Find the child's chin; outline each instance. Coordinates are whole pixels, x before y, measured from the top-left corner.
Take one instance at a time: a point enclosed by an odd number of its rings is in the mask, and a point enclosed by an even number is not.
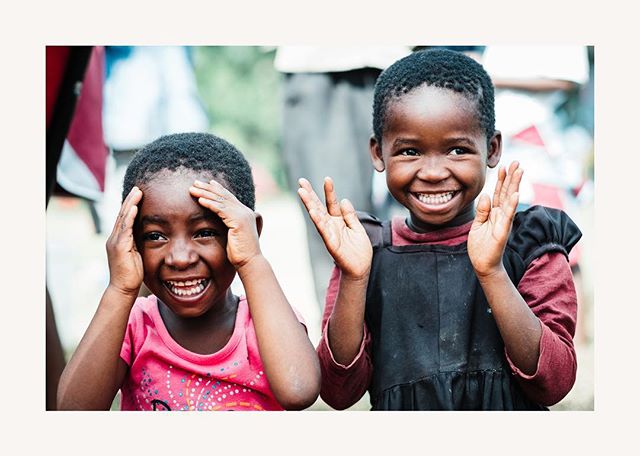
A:
[[[185,308],[181,307],[179,308],[171,307],[171,309],[176,316],[180,318],[190,319],[199,317],[206,313],[209,310],[208,307],[193,307]]]

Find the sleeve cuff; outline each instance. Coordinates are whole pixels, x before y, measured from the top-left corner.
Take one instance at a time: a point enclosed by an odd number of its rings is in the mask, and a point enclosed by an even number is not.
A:
[[[321,342],[329,355],[333,365],[337,368],[343,370],[347,370],[353,367],[362,357],[365,350],[366,343],[369,335],[366,325],[363,325],[363,335],[361,343],[359,350],[357,354],[354,358],[349,365],[344,365],[336,361],[330,347],[328,339],[328,329],[329,323],[328,321],[323,332]]]
[[[513,363],[505,347],[504,351],[508,364],[511,370],[512,374],[521,379],[527,381],[536,379],[540,374],[542,362],[545,356],[546,339],[550,336],[550,329],[545,325],[540,322],[542,332],[541,335],[539,345],[539,355],[537,364],[535,372],[532,374],[527,374],[523,372],[517,367]]]

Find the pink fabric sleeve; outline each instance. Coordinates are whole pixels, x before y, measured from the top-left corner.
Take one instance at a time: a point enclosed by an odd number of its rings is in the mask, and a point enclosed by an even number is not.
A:
[[[542,328],[538,365],[535,374],[528,375],[520,371],[505,352],[509,364],[524,392],[534,401],[546,406],[553,405],[565,397],[574,385],[577,367],[576,356],[573,340],[577,316],[577,298],[570,266],[564,254],[556,252],[543,255],[531,262],[518,286],[518,290],[533,312],[540,320]]]
[[[320,395],[325,402],[335,409],[342,410],[347,408],[354,404],[363,396],[370,384],[372,371],[372,366],[370,354],[371,340],[367,327],[363,324],[363,340],[359,352],[351,363],[347,366],[337,363],[330,349],[328,337],[328,322],[336,301],[340,282],[340,270],[334,266],[327,291],[325,306],[322,321],[322,335],[317,348],[321,369],[322,378]]]
[[[130,367],[133,360],[139,353],[146,336],[145,331],[145,319],[150,318],[147,314],[155,303],[155,298],[145,297],[142,296],[137,298],[131,310],[127,324],[120,354],[120,358]]]
[[[136,326],[137,316],[140,311],[138,307],[134,304],[131,312],[129,318],[126,328],[124,337],[123,342],[120,353],[120,358],[129,366],[131,366],[133,354],[135,350],[134,343],[134,338],[136,330]],[[140,298],[136,298],[139,300]]]

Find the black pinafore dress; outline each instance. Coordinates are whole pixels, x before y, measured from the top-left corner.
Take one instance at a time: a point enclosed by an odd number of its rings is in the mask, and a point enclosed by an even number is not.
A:
[[[514,379],[504,354],[504,345],[486,298],[474,272],[468,256],[466,242],[455,246],[427,245],[392,246],[390,222],[382,223],[370,216],[364,222],[379,224],[382,231],[381,241],[372,240],[374,251],[366,301],[365,319],[372,338],[373,377],[369,390],[372,410],[546,410],[546,408],[529,400]],[[503,263],[512,282],[517,286],[530,262],[545,253],[558,250],[566,255],[582,234],[564,212],[535,205],[526,211],[516,214],[511,234],[504,253]]]

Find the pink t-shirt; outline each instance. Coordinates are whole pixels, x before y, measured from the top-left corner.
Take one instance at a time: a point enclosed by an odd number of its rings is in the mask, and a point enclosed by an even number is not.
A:
[[[233,334],[225,346],[216,353],[207,355],[199,354],[186,350],[171,337],[160,315],[156,297],[152,295],[147,298],[138,298],[131,311],[120,356],[130,367],[122,388],[121,410],[196,410],[200,411],[219,410],[283,410],[271,392],[259,353],[256,335],[246,298],[240,297]],[[296,312],[298,319],[302,322],[301,316]]]

